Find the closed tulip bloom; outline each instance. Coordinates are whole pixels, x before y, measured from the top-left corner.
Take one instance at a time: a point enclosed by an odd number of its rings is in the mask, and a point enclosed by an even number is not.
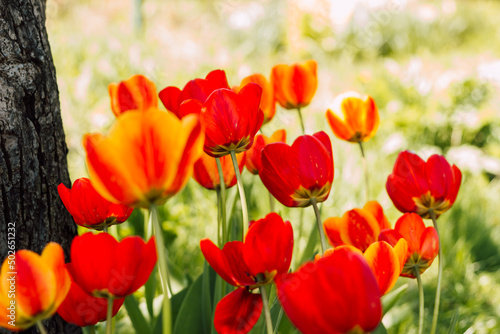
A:
[[[379,285],[380,293],[385,294],[392,289],[401,273],[406,260],[408,246],[404,238],[393,246],[383,241],[378,241],[378,236],[382,230],[392,228],[384,214],[382,208],[378,202],[374,201],[370,201],[365,205],[363,209],[355,209],[347,211],[342,217],[333,217],[326,219],[323,225],[325,232],[330,242],[335,248],[347,246],[356,248],[362,253],[373,272]]]
[[[83,144],[87,154],[87,163],[93,186],[104,197],[112,202],[125,204],[129,206],[149,208],[153,204],[161,204],[181,190],[191,176],[194,163],[201,157],[204,138],[200,122],[197,116],[191,115],[179,120],[172,114],[155,109],[150,109],[147,113],[137,112],[128,112],[119,117],[107,136],[99,134],[88,134],[84,136]]]
[[[92,229],[101,230],[106,226],[108,227],[115,224],[119,224],[127,220],[134,209],[125,205],[112,203],[101,196],[94,188],[88,178],[80,178],[75,181],[71,189],[68,189],[62,182],[58,187],[59,195],[63,203],[74,219],[76,224]]]
[[[203,154],[201,158],[195,163],[193,177],[201,186],[210,190],[220,189],[220,179],[215,158],[205,154]],[[225,185],[226,189],[235,185],[237,181],[232,162],[230,156],[224,156],[220,158]],[[244,152],[236,155],[240,172],[241,173],[245,164],[246,156],[246,152]]]
[[[107,299],[94,297],[87,293],[72,279],[70,290],[64,301],[58,308],[57,312],[66,322],[74,324],[80,327],[84,327],[97,324],[98,322],[106,320],[107,304]],[[123,304],[125,298],[113,299],[112,317],[114,317]],[[66,264],[68,271],[71,276],[71,263]]]
[[[96,297],[105,297],[110,295],[115,298],[122,298],[133,293],[146,283],[157,261],[157,256],[154,238],[151,238],[146,244],[139,236],[127,237],[119,242],[107,233],[93,234],[89,232],[74,238],[71,246],[72,276],[75,282],[87,293]]]
[[[361,254],[344,247],[314,262],[309,262],[305,264],[295,272],[277,277],[276,281],[279,300],[286,314],[293,324],[304,334],[311,334],[364,333],[373,331],[381,321],[382,311],[379,288],[373,273]]]
[[[403,151],[398,156],[392,173],[388,178],[386,184],[386,189],[396,208],[403,213],[412,212],[419,214],[422,218],[430,218],[430,209],[434,212],[437,217],[447,211],[455,202],[461,183],[461,171],[455,165],[451,166],[442,155],[432,155],[426,162],[417,155],[409,151]]]
[[[274,90],[274,97],[283,108],[290,109],[295,109],[304,107],[309,105],[316,91],[318,83],[317,78],[317,64],[315,60],[310,60],[300,64],[298,63],[292,65],[280,64],[273,67],[271,74],[271,84]]]
[[[433,226],[426,227],[421,217],[414,213],[406,213],[397,220],[394,230],[385,230],[381,232],[379,239],[387,242],[392,245],[396,245],[399,240],[403,239],[407,241],[408,249],[406,260],[401,276],[415,278],[414,268],[419,268],[419,274],[423,273],[432,263],[434,259],[438,254],[439,248],[439,237]]]
[[[1,268],[0,279],[0,306],[2,310],[0,314],[0,326],[13,331],[18,331],[26,329],[45,319],[50,318],[64,300],[70,288],[71,280],[65,266],[63,250],[59,244],[51,242],[44,249],[41,255],[28,250],[20,250],[6,258]]]
[[[262,93],[261,87],[254,83],[250,83],[245,86],[237,93],[228,89],[219,89],[214,91],[204,103],[194,100],[190,100],[183,103],[180,108],[179,114],[183,117],[189,114],[199,114],[205,133],[205,137],[204,152],[213,157],[220,157],[229,154],[231,150],[237,153],[244,152],[252,146],[255,135],[262,125],[263,117],[263,113],[259,106]]]
[[[230,89],[224,70],[214,70],[207,75],[205,79],[195,79],[188,82],[182,90],[173,86],[169,86],[159,92],[159,97],[166,109],[172,112],[180,118],[183,116],[179,114],[180,105],[185,101],[192,99],[197,100],[204,103],[213,91],[223,88]]]
[[[243,243],[239,241],[227,242],[221,250],[210,239],[203,239],[200,243],[201,249],[207,261],[220,277],[230,284],[238,288],[223,298],[216,307],[214,319],[215,328],[218,333],[246,333],[252,329],[261,314],[262,306],[261,296],[257,294],[251,294],[251,290],[273,282],[276,276],[286,273],[290,266],[293,248],[293,231],[290,222],[284,222],[280,216],[275,213],[270,213],[264,218],[251,223]]]
[[[262,94],[262,98],[260,103],[260,107],[263,112],[264,116],[263,125],[271,121],[275,114],[276,110],[276,101],[274,97],[274,92],[273,87],[266,77],[261,74],[253,74],[243,79],[239,87],[233,88],[237,93],[240,88],[251,82],[258,84],[263,90]]]
[[[254,142],[252,146],[246,153],[246,161],[245,165],[249,171],[253,174],[258,174],[262,167],[261,156],[262,151],[265,146],[271,143],[277,142],[281,142],[286,143],[286,131],[283,129],[275,131],[270,138],[262,134],[257,134],[255,137]]]
[[[351,142],[366,142],[375,135],[379,125],[379,116],[378,109],[373,98],[369,96],[363,97],[356,93],[350,92],[339,96],[340,106],[343,115],[343,119],[336,115],[332,110],[328,109],[326,113],[326,117],[335,136],[340,139]]]
[[[158,102],[156,88],[155,84],[142,75],[135,75],[127,80],[117,83],[113,83],[108,86],[108,89],[111,101],[111,107],[113,112],[117,117],[123,113],[130,110],[139,110],[143,111],[152,108],[157,108]]]
[[[272,143],[264,147],[261,154],[262,164],[259,174],[263,183],[272,195],[285,206],[292,207],[305,207],[311,205],[311,198],[315,198],[318,203],[326,200],[330,192],[334,176],[334,163],[330,139],[326,133],[319,132],[313,135],[304,135],[297,138],[291,146],[284,143]]]

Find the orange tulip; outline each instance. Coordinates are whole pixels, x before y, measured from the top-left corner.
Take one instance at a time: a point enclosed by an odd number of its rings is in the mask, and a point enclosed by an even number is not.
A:
[[[0,275],[0,306],[2,310],[0,314],[0,326],[15,331],[24,330],[43,320],[51,317],[65,298],[71,286],[71,280],[65,266],[63,250],[59,244],[51,242],[46,246],[41,255],[28,250],[21,250],[8,256],[3,263]]]
[[[234,87],[233,90],[237,93],[243,87],[247,84],[252,82],[258,84],[262,89],[262,96],[260,104],[260,107],[264,114],[264,118],[263,125],[271,121],[275,114],[276,110],[276,101],[274,97],[274,92],[273,87],[266,77],[261,74],[253,74],[243,79],[239,87]]]
[[[310,60],[300,64],[297,63],[292,65],[280,64],[273,67],[271,74],[271,85],[273,86],[275,99],[279,102],[282,107],[288,109],[295,109],[304,107],[309,105],[317,89],[317,64],[315,60]]]
[[[323,225],[326,235],[333,246],[347,245],[351,245],[359,249],[363,252],[374,242],[377,241],[379,235],[382,230],[391,228],[391,225],[385,216],[382,208],[378,202],[374,201],[368,201],[362,210],[357,208],[348,211],[341,217],[331,217],[325,220]]]
[[[339,96],[341,103],[340,107],[344,116],[343,120],[334,113],[329,108],[326,113],[326,117],[335,136],[340,139],[352,142],[366,142],[375,135],[379,125],[379,118],[378,109],[372,97],[368,96],[362,98],[358,93],[350,92]]]
[[[87,163],[92,182],[96,190],[104,197],[113,202],[125,204],[129,206],[147,208],[153,204],[162,204],[169,198],[181,190],[188,180],[192,173],[194,163],[201,157],[204,140],[200,122],[197,115],[189,115],[180,120],[173,114],[155,109],[150,109],[148,113],[136,112],[128,112],[119,117],[107,137],[100,134],[88,134],[84,136],[83,144],[87,153]]]
[[[402,271],[406,260],[408,246],[405,240],[402,239],[392,245],[384,241],[378,241],[378,237],[381,231],[385,229],[390,229],[390,224],[384,214],[382,208],[378,202],[374,201],[370,201],[365,205],[363,209],[354,209],[347,212],[341,217],[332,217],[327,219],[324,223],[324,230],[331,244],[337,249],[340,247],[351,247],[359,250],[364,256],[375,276],[382,294],[389,292],[393,287]]]
[[[220,188],[220,180],[217,167],[216,159],[204,153],[201,158],[195,163],[193,177],[200,185],[208,189],[213,190]],[[231,158],[228,154],[220,158],[225,183],[225,187],[229,188],[235,185],[237,181]],[[245,164],[246,158],[246,152],[244,152],[236,155],[240,172],[241,173]]]
[[[135,75],[127,80],[117,83],[113,83],[108,86],[108,89],[111,101],[111,107],[113,112],[117,117],[127,110],[146,110],[150,108],[157,108],[158,102],[156,88],[155,84],[142,75]]]
[[[267,137],[263,134],[259,134],[255,136],[254,143],[250,149],[246,153],[246,161],[245,165],[249,171],[253,174],[258,174],[260,169],[262,168],[261,153],[265,146],[271,143],[277,142],[281,142],[286,143],[286,131],[283,129],[274,132],[271,137]]]
[[[414,213],[406,213],[397,220],[394,230],[385,230],[380,233],[379,240],[387,241],[389,244],[394,245],[403,239],[407,241],[408,247],[405,264],[401,276],[415,278],[415,268],[419,269],[421,275],[432,263],[434,259],[438,254],[439,250],[439,238],[437,233],[433,226],[426,227],[421,217]]]

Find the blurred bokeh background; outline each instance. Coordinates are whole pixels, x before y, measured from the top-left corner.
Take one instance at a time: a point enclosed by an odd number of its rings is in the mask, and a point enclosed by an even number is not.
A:
[[[110,107],[107,85],[142,73],[156,83],[158,90],[171,85],[181,87],[190,79],[204,76],[214,68],[226,70],[230,85],[238,85],[243,77],[256,72],[269,76],[272,65],[314,59],[318,62],[319,87],[311,105],[303,110],[307,133],[325,130],[332,139],[335,164],[335,178],[331,194],[322,209],[323,218],[341,215],[347,210],[364,205],[362,168],[358,146],[343,142],[334,137],[325,120],[325,110],[334,106],[335,96],[350,90],[373,96],[379,108],[381,121],[378,134],[365,145],[370,171],[371,197],[381,203],[393,224],[400,215],[387,196],[384,185],[399,151],[409,148],[425,158],[434,153],[443,154],[465,174],[457,203],[438,221],[442,236],[445,266],[439,332],[444,334],[455,320],[451,333],[500,333],[500,46],[500,1],[419,1],[267,0],[47,0],[47,27],[57,73],[66,138],[69,149],[68,161],[72,180],[87,175],[81,141],[83,133],[107,130],[114,120]],[[198,244],[202,237],[216,238],[216,195],[191,181],[183,192],[169,201],[161,212],[172,264],[175,268],[178,290],[203,271],[203,259]],[[404,296],[383,320],[390,333],[417,333],[418,300],[416,282],[402,277],[397,285],[410,284]],[[302,254],[314,222],[313,210],[308,208],[301,219],[301,209],[288,209],[276,203],[276,208],[296,229],[295,253]],[[243,174],[252,219],[262,218],[269,210],[266,190],[258,178],[247,172]],[[287,129],[289,145],[301,132],[296,113],[278,108],[276,117],[262,129],[268,135],[279,128]],[[436,262],[423,276],[426,301],[426,319],[431,320],[437,272]],[[143,234],[142,213],[138,211],[116,232],[122,237],[131,233]],[[118,324],[121,333],[133,332],[123,313]],[[230,202],[236,195],[236,188],[229,191]],[[237,202],[233,219],[240,219]]]

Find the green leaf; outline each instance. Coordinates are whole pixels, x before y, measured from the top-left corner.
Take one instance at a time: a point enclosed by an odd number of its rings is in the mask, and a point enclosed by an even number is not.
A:
[[[373,332],[370,333],[375,334],[386,334],[388,333],[386,328],[385,327],[381,321],[379,325]]]
[[[385,315],[397,302],[403,295],[406,291],[408,287],[408,284],[405,284],[400,287],[383,296],[382,298],[383,314]]]
[[[176,318],[173,332],[174,334],[197,333],[203,333],[207,334],[210,333],[210,326],[206,327],[204,320],[208,316],[204,313],[208,311],[204,308],[203,299],[203,284],[204,276],[202,273],[194,282],[190,287],[183,301]],[[210,271],[206,271],[210,273],[210,285],[210,289],[213,290],[215,283],[215,273],[213,276]],[[208,317],[208,319],[211,319],[211,311]]]
[[[317,224],[313,224],[312,231],[311,229],[310,235],[305,248],[303,252],[302,256],[298,265],[300,265],[313,258],[314,258],[315,254],[315,250],[318,243],[319,236]]]
[[[202,293],[201,297],[202,301],[201,303],[202,307],[202,321],[206,329],[211,328],[212,318],[212,302],[210,284],[210,268],[207,262],[208,261],[204,261],[204,268],[202,276],[203,279],[202,284]]]
[[[173,296],[172,296],[171,300],[172,316],[172,326],[175,327],[175,323],[181,307],[185,298],[190,287],[190,286],[185,288],[178,293]],[[153,334],[162,334],[162,311],[160,311],[160,312],[156,318],[153,327]]]
[[[459,308],[457,307],[454,313],[452,320],[450,324],[450,326],[448,330],[448,334],[450,334],[455,333],[455,329],[458,319],[459,312]]]
[[[149,324],[146,320],[139,307],[139,303],[133,295],[130,295],[125,298],[124,304],[130,319],[134,328],[137,333],[142,333],[146,334],[151,333],[151,329]]]
[[[154,313],[153,304],[155,298],[157,285],[157,266],[155,266],[148,280],[145,285],[145,296],[147,308],[151,319],[154,319],[155,317]]]

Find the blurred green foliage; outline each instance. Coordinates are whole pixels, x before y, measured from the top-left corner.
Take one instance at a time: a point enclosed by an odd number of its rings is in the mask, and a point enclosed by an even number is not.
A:
[[[49,0],[47,6],[47,26],[57,72],[64,123],[69,150],[69,169],[73,180],[86,174],[81,138],[85,132],[106,131],[115,119],[110,110],[106,86],[140,72],[153,80],[159,90],[169,85],[183,86],[189,79],[205,76],[211,69],[224,68],[232,86],[247,75],[257,71],[268,75],[273,64],[313,58],[318,61],[319,88],[313,102],[304,112],[307,132],[326,131],[332,140],[335,163],[335,179],[330,197],[322,206],[322,217],[342,215],[346,210],[363,206],[362,169],[357,146],[336,140],[324,119],[324,111],[333,105],[334,97],[349,89],[373,96],[379,108],[381,121],[378,133],[365,147],[370,168],[371,196],[382,204],[390,221],[394,223],[400,214],[393,206],[385,191],[385,181],[400,150],[407,149],[415,151],[425,158],[434,153],[444,154],[462,169],[464,177],[458,199],[453,208],[439,219],[445,263],[439,332],[445,332],[456,319],[450,333],[500,333],[500,110],[500,53],[498,16],[500,3],[492,1],[409,1],[405,6],[388,3],[376,9],[360,2],[340,26],[332,18],[340,1],[275,1],[225,0],[217,1],[145,0],[142,9],[144,26],[141,33],[134,33],[130,3],[115,0],[101,1]],[[203,258],[199,249],[199,240],[206,237],[216,239],[216,195],[191,180],[186,188],[159,211],[175,281],[174,291],[181,291],[203,271]],[[408,289],[383,319],[389,333],[417,333],[418,292],[414,281],[402,277],[398,285],[409,284]],[[315,226],[313,210],[288,209],[275,202],[276,210],[295,227],[294,270]],[[268,192],[257,177],[243,173],[251,219],[259,219],[269,212]],[[267,135],[279,128],[287,128],[289,144],[300,133],[295,114],[278,108],[276,118],[262,129]],[[437,262],[423,276],[425,291],[426,323],[430,327],[437,274]],[[143,212],[136,210],[129,220],[113,232],[121,238],[131,234],[146,235],[147,230]],[[159,304],[141,292],[135,295],[146,318],[158,316]],[[117,327],[120,333],[134,332],[124,309],[118,316]],[[241,220],[239,204],[236,199],[232,221]],[[228,203],[237,196],[235,188],[228,191]]]

